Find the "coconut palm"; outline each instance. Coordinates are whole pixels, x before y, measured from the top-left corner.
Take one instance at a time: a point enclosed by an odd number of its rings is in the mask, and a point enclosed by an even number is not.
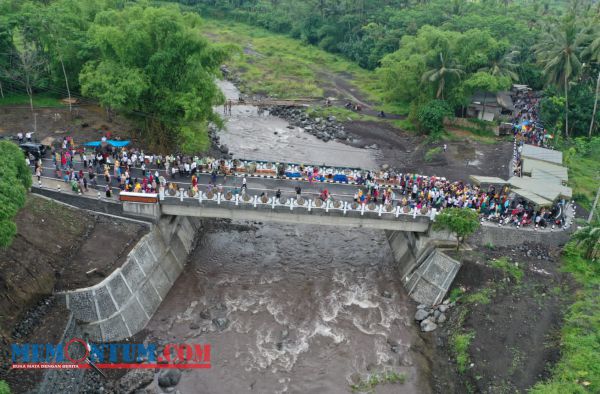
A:
[[[422,76],[422,82],[437,83],[436,99],[444,99],[444,90],[447,83],[451,78],[460,78],[464,73],[462,66],[450,60],[447,53],[440,52],[435,62],[430,69],[424,72]]]
[[[596,224],[592,224],[587,226],[580,229],[573,234],[572,239],[576,242],[578,246],[583,248],[584,252],[584,256],[588,259],[593,260],[600,256],[600,225]]]
[[[584,55],[590,63],[597,62],[595,63],[600,63],[600,29],[595,23],[590,27],[591,37],[595,37],[584,51]],[[600,72],[599,72],[596,83],[595,98],[591,121],[588,134],[591,139],[594,126],[597,109],[598,101],[598,97],[600,90]]]
[[[518,80],[518,75],[515,71],[518,66],[514,59],[519,55],[519,51],[512,51],[505,53],[498,51],[492,55],[490,61],[489,66],[480,68],[478,71],[486,72],[494,76],[499,77],[508,77],[514,81]]]
[[[546,32],[541,38],[539,43],[535,48],[538,60],[544,67],[544,72],[549,82],[556,85],[560,88],[564,89],[565,95],[565,136],[569,138],[568,117],[568,96],[569,84],[578,74],[583,66],[580,59],[584,43],[587,38],[587,34],[577,21],[572,14],[561,23],[554,26],[550,26]]]

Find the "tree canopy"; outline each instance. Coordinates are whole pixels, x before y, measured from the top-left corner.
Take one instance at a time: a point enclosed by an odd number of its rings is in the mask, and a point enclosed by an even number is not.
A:
[[[226,57],[226,52],[209,44],[194,28],[201,21],[197,15],[181,13],[177,7],[148,7],[137,5],[126,7],[122,10],[111,10],[100,12],[88,32],[91,44],[96,54],[95,59],[87,62],[83,67],[79,77],[82,93],[98,99],[104,107],[127,110],[142,120],[144,137],[152,147],[169,147],[178,142],[180,128],[190,124],[206,127],[206,122],[216,120],[212,107],[225,99],[214,83],[220,65]]]
[[[16,144],[6,141],[0,141],[0,247],[5,247],[10,245],[17,229],[13,219],[20,209],[24,206],[27,191],[31,186],[31,174],[30,170],[26,164],[23,152]]]
[[[467,237],[475,232],[479,226],[479,221],[478,214],[475,210],[460,208],[446,208],[438,216],[437,214],[434,224],[434,229],[439,230],[447,230],[455,235],[457,242],[457,250]]]
[[[152,7],[149,2],[130,3],[122,0],[57,0],[41,4],[37,1],[0,0],[0,50],[5,56],[0,56],[0,82],[7,93],[26,92],[31,97],[35,92],[44,91],[60,97],[75,95],[97,100],[106,109],[109,116],[116,110],[138,121],[141,131],[141,138],[156,151],[171,150],[196,138],[199,132],[205,132],[209,121],[219,122],[211,107],[224,99],[214,82],[228,51],[207,41],[198,30],[201,20],[197,13],[183,13],[176,4]]]

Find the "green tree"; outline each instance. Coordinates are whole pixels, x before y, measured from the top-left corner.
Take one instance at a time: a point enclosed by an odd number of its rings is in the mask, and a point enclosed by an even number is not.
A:
[[[569,138],[570,133],[569,128],[569,84],[579,73],[582,67],[580,59],[584,44],[588,37],[587,36],[579,21],[571,14],[564,19],[562,23],[549,27],[547,32],[540,39],[540,41],[535,48],[538,60],[543,66],[548,82],[553,84],[564,90],[565,96],[565,137]]]
[[[0,380],[0,394],[9,394],[11,393],[10,388],[7,382],[3,380]]]
[[[31,172],[25,162],[23,151],[16,144],[6,141],[0,141],[0,247],[5,247],[9,246],[16,233],[16,226],[12,219],[24,205],[26,197],[27,191],[31,186]]]
[[[452,113],[446,102],[442,100],[432,100],[418,109],[417,118],[419,129],[423,132],[430,135],[435,135],[440,133],[444,130],[443,124],[444,118],[452,115]]]
[[[461,65],[452,61],[448,52],[444,53],[440,52],[435,61],[430,64],[430,68],[424,72],[421,78],[422,82],[428,82],[436,85],[436,99],[444,99],[444,90],[451,79],[459,79],[464,73]]]
[[[205,133],[208,121],[220,121],[212,106],[223,102],[224,98],[214,82],[219,73],[219,67],[228,54],[225,50],[208,43],[196,28],[201,22],[197,15],[181,12],[177,6],[151,7],[144,4],[129,5],[121,10],[110,10],[98,13],[89,31],[89,38],[97,54],[97,60],[86,63],[80,75],[82,92],[96,98],[108,109],[124,110],[140,120],[142,127],[143,137],[151,147],[159,151],[170,150],[182,140],[181,128],[190,126]]]
[[[439,230],[447,230],[455,235],[457,242],[457,251],[467,237],[475,232],[479,226],[479,220],[477,212],[471,209],[461,208],[445,208],[440,214],[436,216],[434,224],[434,229]]]

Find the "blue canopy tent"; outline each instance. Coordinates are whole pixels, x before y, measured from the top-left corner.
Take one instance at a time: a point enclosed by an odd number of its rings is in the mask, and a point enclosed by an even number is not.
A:
[[[129,145],[130,141],[108,140],[107,139],[106,143],[114,147],[116,147],[120,148]],[[84,146],[91,147],[96,147],[101,146],[102,142],[103,141],[94,141],[85,143],[84,142]]]

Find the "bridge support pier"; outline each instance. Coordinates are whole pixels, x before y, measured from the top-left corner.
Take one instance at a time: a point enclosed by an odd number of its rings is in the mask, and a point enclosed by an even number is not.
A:
[[[405,288],[410,296],[419,303],[427,305],[435,305],[442,301],[460,268],[461,264],[440,251],[437,247],[454,245],[454,241],[446,234],[429,231],[425,234],[410,232],[385,230],[385,233],[397,265],[398,271],[402,278]]]

